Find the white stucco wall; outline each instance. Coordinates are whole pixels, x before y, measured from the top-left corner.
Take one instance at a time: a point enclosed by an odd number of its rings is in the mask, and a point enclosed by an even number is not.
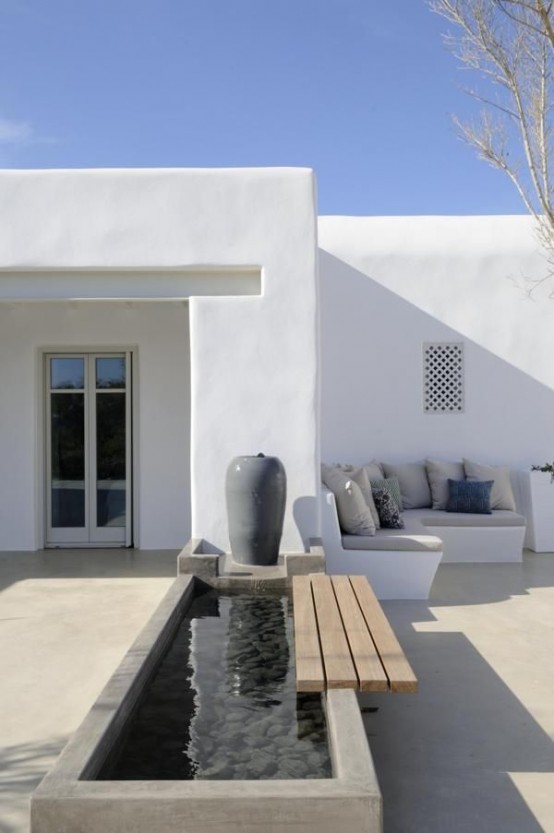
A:
[[[46,304],[14,302],[0,305],[0,391],[0,457],[4,476],[0,480],[0,549],[35,549],[44,543],[42,508],[44,501],[42,470],[43,448],[43,351],[60,349],[133,349],[135,392],[137,405],[133,440],[138,464],[135,471],[137,534],[134,541],[144,549],[180,547],[190,530],[190,390],[188,309],[186,303],[110,303],[54,302]]]
[[[13,298],[13,276],[24,272],[29,292],[28,276],[58,273],[135,272],[174,270],[262,270],[262,295],[253,297],[190,297],[192,402],[191,407],[192,534],[227,549],[228,540],[223,488],[226,467],[233,456],[260,452],[279,455],[287,470],[288,492],[283,548],[297,548],[318,529],[317,503],[319,448],[318,421],[316,236],[314,173],[306,169],[169,170],[9,171],[0,172],[0,298],[3,276]],[[37,479],[27,453],[18,496],[28,498]],[[144,526],[140,546],[164,546],[161,537],[152,532],[160,526]],[[7,364],[1,354],[13,355],[13,339],[6,330],[0,330],[0,363]],[[27,358],[26,375],[13,380],[24,401],[30,367]],[[171,512],[182,506],[181,482],[176,480]],[[179,426],[172,429],[171,442],[188,418],[172,414]],[[55,341],[65,344],[65,328],[61,328]],[[5,540],[16,542],[23,539],[10,531]],[[156,498],[144,496],[144,501],[156,507]],[[14,376],[12,361],[3,371]],[[56,282],[57,298],[63,282]]]
[[[546,273],[546,260],[537,245],[529,217],[402,217],[377,218],[319,217],[321,325],[322,329],[322,460],[362,462],[369,459],[414,460],[426,455],[458,460],[463,455],[487,461],[523,466],[552,459],[554,411],[554,304],[541,289],[531,299],[525,295],[526,278],[540,278]],[[453,415],[424,414],[422,400],[422,343],[430,341],[462,341],[465,349],[465,413]]]

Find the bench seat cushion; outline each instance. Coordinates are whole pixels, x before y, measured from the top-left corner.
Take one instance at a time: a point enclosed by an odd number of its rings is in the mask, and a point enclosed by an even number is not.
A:
[[[482,514],[447,512],[443,510],[435,510],[416,509],[408,510],[404,513],[405,520],[418,521],[427,527],[526,527],[526,518],[510,510],[493,510],[491,514]]]
[[[377,529],[376,536],[342,535],[342,545],[344,550],[377,551],[442,551],[443,547],[441,539],[429,533],[418,519],[406,517],[410,511],[404,514],[405,529]]]

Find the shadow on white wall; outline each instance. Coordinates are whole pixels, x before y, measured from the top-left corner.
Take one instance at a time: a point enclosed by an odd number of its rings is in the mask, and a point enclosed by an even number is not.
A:
[[[372,458],[394,461],[431,457],[457,459],[466,456],[488,462],[523,467],[554,457],[554,390],[535,380],[502,357],[487,350],[328,252],[320,250],[321,370],[321,457],[326,462],[365,462]],[[445,414],[425,413],[423,403],[423,345],[427,342],[464,342],[465,405],[463,413]],[[490,309],[490,327],[501,327],[502,323]],[[514,338],[526,338],[525,334],[513,333]]]

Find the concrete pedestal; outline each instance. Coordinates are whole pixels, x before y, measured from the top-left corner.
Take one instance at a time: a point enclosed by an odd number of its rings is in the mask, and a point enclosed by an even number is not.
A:
[[[531,471],[520,471],[519,476],[519,485],[521,508],[527,519],[527,528],[524,546],[536,552],[554,552],[554,482],[549,472]]]

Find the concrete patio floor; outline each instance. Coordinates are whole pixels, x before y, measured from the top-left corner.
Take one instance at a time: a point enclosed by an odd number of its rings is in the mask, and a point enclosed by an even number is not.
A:
[[[384,606],[421,682],[418,695],[365,695],[361,704],[380,708],[363,716],[384,796],[385,833],[527,833],[554,830],[554,554],[526,553],[523,565],[444,565],[439,568],[430,602],[386,602]],[[27,799],[79,723],[173,579],[177,552],[54,550],[36,553],[0,553],[0,833],[28,833]]]
[[[370,705],[380,705],[379,712],[363,716],[384,797],[385,833],[537,833],[554,831],[554,554],[525,553],[523,564],[445,564],[439,568],[429,602],[389,602],[383,604],[421,683],[417,695],[374,695]]]
[[[115,550],[50,550],[36,553],[20,552],[0,554],[0,833],[28,833],[28,798],[86,714],[108,679],[174,579],[177,552],[140,552],[119,549]]]

